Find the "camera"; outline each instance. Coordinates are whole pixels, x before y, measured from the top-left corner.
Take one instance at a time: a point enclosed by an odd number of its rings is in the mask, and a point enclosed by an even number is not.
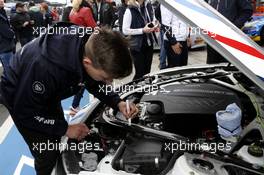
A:
[[[154,26],[154,24],[153,23],[149,23],[148,26],[149,28],[153,28]]]

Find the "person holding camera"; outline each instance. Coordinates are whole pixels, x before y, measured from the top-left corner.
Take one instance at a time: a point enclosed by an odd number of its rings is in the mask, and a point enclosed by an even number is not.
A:
[[[137,79],[141,78],[146,74],[150,72],[152,62],[153,52],[153,43],[158,41],[154,33],[156,31],[158,31],[159,27],[158,23],[156,21],[154,16],[154,12],[151,4],[146,2],[143,0],[128,0],[128,5],[123,18],[123,34],[130,36],[130,49],[132,56],[134,60],[135,70],[135,75],[133,79]]]

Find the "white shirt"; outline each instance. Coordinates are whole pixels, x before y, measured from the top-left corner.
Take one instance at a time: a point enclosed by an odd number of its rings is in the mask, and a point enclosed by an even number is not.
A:
[[[129,28],[131,27],[132,17],[132,15],[130,10],[131,9],[127,8],[124,14],[123,20],[123,24],[122,29],[124,35],[138,35],[143,34],[143,28],[133,29]]]
[[[189,34],[189,28],[186,23],[185,23],[182,21],[169,10],[165,7],[162,5],[160,6],[161,10],[161,14],[162,24],[166,25],[167,26],[172,27],[172,33],[173,37],[175,37],[177,41],[186,41],[187,38]],[[167,40],[168,40],[165,34],[164,35],[164,39]]]
[[[131,29],[132,16],[131,12],[129,8],[127,8],[124,14],[123,21],[122,31],[124,35],[138,35],[143,34],[143,28],[133,29]],[[146,7],[147,3],[147,0],[145,3],[146,12],[149,17],[148,11]],[[153,22],[157,21],[156,20],[154,16],[153,17]],[[138,3],[138,7],[140,6]],[[139,10],[140,12],[140,9]],[[150,17],[149,18],[150,20]]]

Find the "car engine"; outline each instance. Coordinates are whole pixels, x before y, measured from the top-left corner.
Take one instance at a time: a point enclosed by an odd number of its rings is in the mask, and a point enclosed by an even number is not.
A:
[[[139,112],[130,124],[120,112],[100,104],[87,118],[86,123],[91,129],[91,135],[79,142],[70,139],[67,143],[89,143],[92,149],[86,149],[74,151],[67,150],[62,153],[62,161],[64,173],[79,174],[92,174],[141,174],[152,175],[156,174],[165,175],[250,175],[264,175],[264,125],[257,119],[264,114],[264,103],[263,98],[251,81],[236,70],[210,69],[202,69],[198,71],[178,72],[174,75],[168,75],[154,76],[132,84],[134,88],[123,98],[138,105]],[[225,110],[229,104],[236,104],[242,113],[241,126],[243,130],[235,141],[228,140],[219,134],[219,125],[216,118],[216,112]],[[149,88],[156,84],[158,88],[146,92],[139,89],[139,84]]]

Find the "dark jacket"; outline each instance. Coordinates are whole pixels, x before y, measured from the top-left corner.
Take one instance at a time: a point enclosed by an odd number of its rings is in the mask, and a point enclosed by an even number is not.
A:
[[[14,37],[15,35],[14,31],[11,29],[10,24],[8,18],[4,9],[0,9],[0,53],[3,53],[12,51],[14,49],[15,45]]]
[[[39,33],[34,31],[36,30],[40,31],[38,30],[42,27],[44,27],[44,23],[43,14],[37,9],[39,8],[34,6],[32,7],[31,7],[28,13],[30,17],[31,20],[34,20],[34,24],[32,25],[34,32],[33,30],[33,35],[36,37],[40,36],[39,35]]]
[[[118,11],[118,18],[119,28],[120,32],[122,32],[123,20],[124,14],[126,10],[127,6],[127,5],[123,3],[119,8]]]
[[[218,11],[224,16],[237,26],[239,28],[243,27],[245,23],[252,15],[253,11],[252,6],[249,0],[221,0],[219,1],[220,3],[218,4],[218,0],[208,0],[208,3],[213,7],[214,7],[216,10],[218,6]]]
[[[15,31],[18,35],[19,38],[25,38],[32,37],[33,35],[33,29],[32,27],[34,26],[30,25],[30,24],[24,27],[23,24],[28,21],[29,23],[31,19],[29,14],[27,12],[19,13],[18,12],[13,16],[11,16],[11,24],[13,27]]]
[[[4,97],[4,103],[7,107],[14,121],[18,127],[24,127],[51,136],[60,136],[65,135],[68,125],[64,118],[63,112],[60,103],[60,101],[77,93],[81,87],[79,85],[81,81],[86,85],[86,89],[101,101],[115,108],[120,101],[119,95],[112,93],[107,95],[99,89],[105,84],[94,80],[83,70],[82,60],[84,45],[88,39],[89,36],[81,37],[75,34],[60,34],[52,35],[45,34],[38,38],[23,47],[20,51],[16,53],[10,64],[10,69],[7,69],[2,77],[1,88],[2,94]],[[69,33],[73,33],[72,30],[76,31],[78,26],[74,26],[68,29]],[[65,24],[62,30],[65,30]],[[59,22],[57,26],[61,25]]]
[[[41,12],[37,11],[29,11],[30,19],[33,20],[34,20],[34,25],[31,26],[35,27],[42,27],[43,25],[43,16]]]
[[[66,6],[63,10],[62,18],[62,22],[70,22],[69,16],[72,9],[72,6]]]
[[[98,7],[96,2],[93,3],[92,6],[93,13],[95,21],[96,21],[97,25],[102,26],[108,25],[108,26],[112,27],[114,23],[114,11],[112,5],[108,3],[103,0],[101,2],[101,7],[99,13],[98,12]]]
[[[128,7],[130,10],[132,18],[131,24],[130,28],[133,29],[144,28],[144,27],[146,24],[145,20],[143,16],[138,7],[136,7],[132,5],[128,5]],[[130,38],[130,48],[133,50],[140,51],[140,50],[142,47],[142,45],[148,45],[147,40],[147,34],[144,33],[140,35],[131,35]],[[150,21],[153,21],[153,16],[154,16],[152,7],[150,3],[146,4],[146,6],[150,19]],[[152,43],[154,42],[152,41],[151,41]],[[150,35],[149,33],[148,35]]]
[[[53,18],[50,12],[46,12],[44,16],[44,20],[43,25],[44,27],[48,27],[48,26],[52,25],[53,21]]]

